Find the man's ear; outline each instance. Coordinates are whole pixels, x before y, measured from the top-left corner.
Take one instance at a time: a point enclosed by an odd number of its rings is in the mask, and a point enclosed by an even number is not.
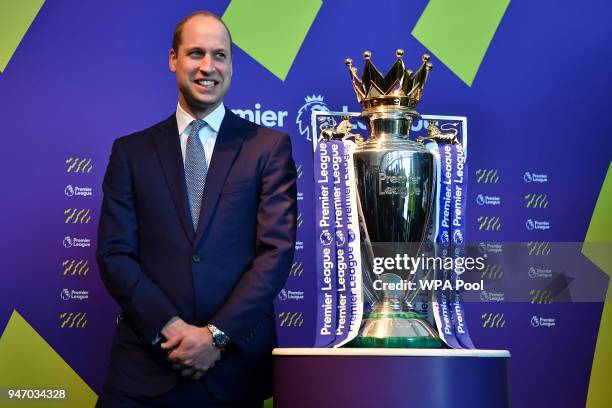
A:
[[[172,72],[176,72],[176,66],[177,56],[173,48],[171,48],[169,54],[169,70]]]

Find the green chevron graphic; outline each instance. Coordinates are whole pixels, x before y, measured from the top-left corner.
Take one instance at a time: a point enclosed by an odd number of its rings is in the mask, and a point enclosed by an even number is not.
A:
[[[282,0],[233,0],[224,13],[223,19],[232,33],[234,43],[241,48],[281,80],[284,81],[303,42],[322,4],[322,0],[302,0],[293,2]]]
[[[46,400],[39,406],[50,407],[73,407],[78,408],[94,406],[97,398],[96,394],[32,327],[15,309],[0,339],[0,386],[19,389],[36,388],[68,389],[67,399],[61,400]],[[24,407],[32,405],[32,401],[19,401],[11,403],[3,394],[0,399],[1,407]]]
[[[471,86],[482,61],[500,22],[511,0],[430,0],[419,20],[411,33],[454,73],[469,86]]]
[[[612,258],[610,251],[612,240],[612,214],[610,210],[612,206],[612,163],[611,163],[599,195],[592,217],[582,250],[582,253],[607,274],[611,276],[610,282],[612,283]],[[609,384],[609,374],[612,370],[612,284],[609,284],[602,314],[593,361],[586,406],[590,408],[601,407],[608,407],[612,397],[612,389]]]
[[[26,1],[20,0],[4,0],[0,2],[0,73],[2,73],[16,50],[23,37],[32,23],[35,17],[42,6],[45,0],[30,0]]]

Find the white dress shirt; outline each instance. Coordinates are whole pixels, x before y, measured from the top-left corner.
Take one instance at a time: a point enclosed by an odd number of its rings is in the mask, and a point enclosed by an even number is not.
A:
[[[208,124],[200,130],[199,135],[201,141],[204,148],[208,166],[210,166],[212,156],[217,136],[223,119],[225,114],[225,108],[223,103],[202,119]],[[183,162],[185,165],[187,140],[191,130],[192,123],[195,119],[181,107],[179,102],[177,105],[176,116],[177,124],[180,140]]]

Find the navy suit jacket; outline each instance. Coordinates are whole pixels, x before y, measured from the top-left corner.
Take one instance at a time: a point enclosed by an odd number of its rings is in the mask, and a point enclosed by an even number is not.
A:
[[[117,139],[114,143],[103,184],[104,195],[99,227],[97,257],[103,282],[122,310],[111,347],[111,361],[104,388],[144,396],[161,395],[181,381],[180,373],[174,371],[166,360],[167,353],[151,343],[172,316],[179,316],[188,323],[200,326],[213,323],[230,337],[235,347],[222,354],[221,360],[202,377],[210,391],[221,400],[230,401],[266,398],[271,392],[271,351],[276,342],[274,323],[273,300],[287,280],[294,252],[296,221],[296,172],[291,153],[290,138],[285,134],[253,124],[226,110],[216,141],[206,181],[198,229],[193,230],[186,190],[183,162],[175,115],[143,131]]]

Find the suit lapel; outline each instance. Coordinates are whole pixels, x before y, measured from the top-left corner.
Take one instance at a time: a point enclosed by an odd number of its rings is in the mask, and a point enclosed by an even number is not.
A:
[[[225,183],[227,176],[232,165],[241,148],[244,139],[246,135],[244,131],[239,131],[243,123],[227,108],[217,136],[206,180],[203,197],[203,203],[200,214],[198,228],[196,232],[195,243],[199,242],[210,221],[218,202],[222,188]]]
[[[170,191],[182,226],[189,240],[193,243],[194,233],[188,206],[185,182],[184,168],[176,119],[175,114],[172,114],[168,119],[158,125],[158,131],[154,135],[155,144],[168,187]]]

